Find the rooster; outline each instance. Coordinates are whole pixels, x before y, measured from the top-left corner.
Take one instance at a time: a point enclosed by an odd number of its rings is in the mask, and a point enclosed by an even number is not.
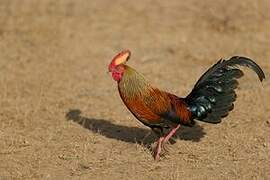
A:
[[[251,59],[244,57],[236,56],[232,57],[228,60],[220,60],[206,71],[199,79],[187,97],[182,98],[154,87],[139,73],[134,69],[126,64],[131,54],[129,50],[124,50],[114,57],[108,67],[113,79],[117,82],[120,96],[122,100],[131,113],[142,123],[152,129],[158,136],[157,144],[154,150],[154,159],[157,160],[160,158],[160,154],[165,143],[174,135],[181,125],[188,126],[193,126],[195,123],[194,119],[209,123],[220,123],[223,117],[227,116],[230,111],[234,108],[234,102],[236,99],[236,95],[235,90],[238,85],[237,79],[243,76],[243,72],[236,66],[245,66],[250,68],[255,71],[261,81],[266,78],[262,69]],[[164,133],[164,129],[169,129],[167,134]]]

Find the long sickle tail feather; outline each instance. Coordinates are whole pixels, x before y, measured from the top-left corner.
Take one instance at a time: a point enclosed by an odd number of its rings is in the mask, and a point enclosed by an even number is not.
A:
[[[224,117],[233,109],[234,105],[233,103],[236,99],[236,95],[235,90],[238,86],[238,81],[236,80],[243,76],[243,72],[236,66],[245,66],[251,68],[257,75],[261,82],[265,79],[265,75],[262,69],[252,60],[248,58],[244,57],[235,56],[227,60],[220,60],[205,72],[200,78],[195,85],[192,91],[185,99],[194,118],[206,122],[213,123],[217,123],[221,122],[222,117]]]

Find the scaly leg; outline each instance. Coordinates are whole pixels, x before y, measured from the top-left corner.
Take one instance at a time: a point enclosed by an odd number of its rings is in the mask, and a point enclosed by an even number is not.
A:
[[[144,136],[140,142],[140,143],[144,144],[145,139],[152,133],[151,131],[149,132]]]
[[[167,141],[173,136],[180,127],[180,124],[179,124],[171,130],[165,137],[160,137],[158,141],[157,140],[157,144],[155,152],[155,160],[159,160],[160,156],[160,155],[162,148]]]
[[[154,156],[155,160],[159,160],[161,151],[162,149],[162,143],[164,139],[164,137],[160,137],[158,141],[157,142],[155,153],[155,158]]]
[[[180,127],[180,124],[179,124],[171,130],[164,138],[163,142],[161,143],[164,145],[176,132]]]

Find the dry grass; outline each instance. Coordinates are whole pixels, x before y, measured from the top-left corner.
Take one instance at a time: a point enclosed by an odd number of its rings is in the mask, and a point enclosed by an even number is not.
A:
[[[128,1],[120,0],[114,1],[52,0],[28,1],[12,0],[0,0],[0,105],[0,179],[156,179],[270,179],[270,120],[270,82],[267,78],[261,86],[253,72],[247,70],[238,92],[238,99],[235,110],[221,124],[213,125],[200,123],[194,128],[182,128],[177,135],[176,143],[169,147],[169,153],[159,162],[154,161],[148,148],[154,137],[150,136],[141,144],[143,137],[150,131],[138,122],[126,109],[118,96],[116,85],[106,73],[108,63],[115,54],[122,49],[129,48],[133,52],[130,64],[141,72],[156,86],[182,96],[186,95],[203,72],[219,58],[235,55],[244,55],[255,59],[264,69],[268,78],[270,69],[270,11],[270,2],[266,0],[243,0],[239,1],[229,0],[220,1],[212,0],[198,1],[194,0],[184,1]]]

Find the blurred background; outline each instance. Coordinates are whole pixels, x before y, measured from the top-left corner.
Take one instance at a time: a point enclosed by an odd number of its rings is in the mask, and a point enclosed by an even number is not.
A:
[[[270,161],[270,106],[269,102],[270,84],[268,79],[270,68],[270,0],[191,0],[187,1],[181,0],[162,1],[158,0],[131,1],[123,0],[94,0],[90,1],[82,0],[0,0],[0,148],[0,180],[17,178],[32,179],[179,179],[270,179]],[[142,73],[153,85],[184,97],[191,90],[196,81],[205,70],[221,58],[227,58],[234,55],[242,55],[252,58],[265,70],[267,80],[261,85],[253,72],[247,70],[239,88],[236,108],[224,122],[216,126],[200,123],[194,130],[187,128],[180,130],[177,142],[161,162],[154,162],[150,150],[139,142],[149,130],[138,122],[125,108],[119,97],[116,84],[107,73],[107,66],[115,54],[124,49],[131,49],[132,55],[129,64]]]

